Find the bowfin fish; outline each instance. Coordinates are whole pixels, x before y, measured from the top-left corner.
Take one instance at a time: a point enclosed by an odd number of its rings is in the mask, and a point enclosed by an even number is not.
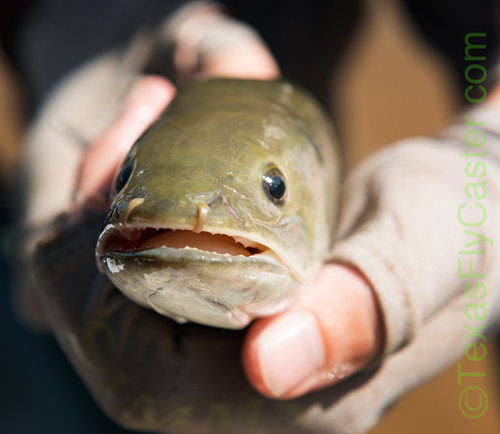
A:
[[[181,88],[168,107],[134,144],[115,178],[114,198],[96,248],[98,268],[131,300],[180,322],[190,321],[216,327],[237,329],[244,327],[254,318],[277,313],[288,307],[301,284],[308,281],[329,254],[335,228],[339,187],[339,159],[332,125],[323,110],[310,94],[288,81],[209,79]]]

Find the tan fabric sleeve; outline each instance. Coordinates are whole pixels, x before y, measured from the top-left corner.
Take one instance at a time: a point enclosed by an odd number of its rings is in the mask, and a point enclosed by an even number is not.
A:
[[[392,353],[417,335],[427,320],[438,312],[454,297],[463,292],[467,284],[485,283],[488,288],[488,325],[492,322],[498,312],[499,250],[494,244],[499,238],[500,176],[500,114],[489,108],[486,113],[481,110],[467,115],[469,120],[475,119],[486,122],[487,143],[480,148],[473,148],[465,143],[466,133],[471,141],[474,127],[465,125],[465,114],[458,118],[463,122],[440,132],[439,139],[422,137],[405,140],[369,159],[350,176],[344,186],[338,235],[339,240],[334,249],[333,259],[351,263],[363,271],[374,287],[383,310],[386,334],[386,354]],[[461,211],[462,219],[474,223],[482,219],[482,209],[477,207],[476,203],[484,207],[487,216],[484,223],[475,227],[466,227],[460,223],[457,215],[460,205],[467,204]],[[460,157],[467,149],[469,153],[485,151],[485,157]],[[473,274],[485,276],[481,278],[459,277],[459,273],[467,275],[472,264]],[[471,173],[476,162],[480,162],[475,178],[467,176],[466,169]],[[475,185],[478,196],[487,195],[483,200],[474,198],[474,185],[468,183],[482,183]],[[483,163],[488,173],[481,179]],[[462,253],[468,251],[484,251],[484,254]],[[478,144],[482,133],[477,131]]]

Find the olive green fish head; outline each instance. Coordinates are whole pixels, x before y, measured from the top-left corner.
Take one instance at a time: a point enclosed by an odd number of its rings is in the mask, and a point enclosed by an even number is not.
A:
[[[188,320],[221,327],[236,328],[246,325],[253,317],[278,312],[289,303],[296,287],[308,278],[325,257],[332,242],[338,191],[338,168],[331,127],[322,111],[310,96],[290,83],[218,79],[198,83],[182,89],[168,108],[134,145],[116,177],[115,197],[97,247],[98,263],[113,282],[131,298],[177,320]]]

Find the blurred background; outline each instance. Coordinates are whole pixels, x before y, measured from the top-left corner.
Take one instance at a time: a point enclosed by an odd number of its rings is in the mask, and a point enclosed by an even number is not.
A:
[[[345,151],[345,163],[348,170],[377,150],[401,138],[431,133],[445,124],[463,105],[463,87],[447,63],[424,42],[404,9],[394,0],[366,1],[366,9],[354,40],[333,78],[331,100],[337,114],[337,125]],[[0,431],[19,434],[58,433],[124,433],[101,414],[63,356],[52,338],[31,333],[15,319],[11,306],[6,258],[2,256],[0,266],[0,423],[12,428],[8,431]],[[489,396],[489,409],[480,419],[466,419],[458,409],[457,362],[433,381],[410,393],[395,405],[371,434],[420,433],[500,433],[500,411],[497,344],[495,336],[488,336],[488,356],[481,362],[476,362],[477,371],[487,372],[485,377],[475,381]],[[5,57],[0,52],[0,192],[3,196],[12,186],[9,181],[17,170],[26,118],[23,103],[23,87]],[[0,220],[3,239],[6,233],[6,209]]]

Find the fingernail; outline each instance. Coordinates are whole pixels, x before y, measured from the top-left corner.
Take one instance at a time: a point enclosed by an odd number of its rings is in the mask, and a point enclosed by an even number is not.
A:
[[[325,365],[325,352],[321,333],[314,315],[303,312],[292,312],[284,315],[274,322],[260,335],[257,349],[264,382],[269,390],[274,396],[279,397],[304,381]]]

